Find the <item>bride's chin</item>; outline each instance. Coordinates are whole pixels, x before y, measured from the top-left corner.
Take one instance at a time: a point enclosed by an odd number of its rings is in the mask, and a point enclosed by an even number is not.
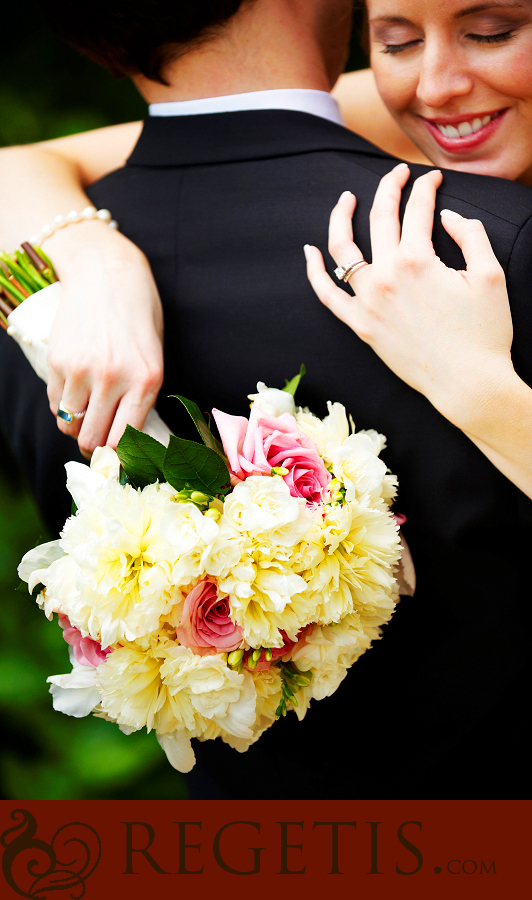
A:
[[[514,158],[505,159],[501,158],[468,158],[457,159],[449,155],[443,154],[439,148],[425,146],[424,142],[418,141],[418,146],[435,167],[472,174],[483,175],[517,181],[532,186],[532,159],[530,166],[523,171],[519,170],[519,165]]]

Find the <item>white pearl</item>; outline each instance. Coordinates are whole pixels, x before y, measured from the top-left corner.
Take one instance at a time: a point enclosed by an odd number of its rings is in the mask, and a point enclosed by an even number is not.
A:
[[[78,222],[80,218],[80,214],[75,210],[71,210],[67,215],[67,219],[69,223],[72,222]]]
[[[102,220],[105,221],[110,221],[111,219],[111,214],[109,210],[105,209],[100,209],[97,213],[97,217]]]
[[[117,221],[115,220],[111,220],[109,223],[109,228],[116,230],[119,228],[119,225]]]
[[[35,244],[39,241],[39,237],[38,235],[34,235],[29,239],[29,243],[31,244]]]
[[[44,225],[41,230],[42,234],[45,235],[49,235],[51,234],[53,230],[51,226],[49,225]]]
[[[86,219],[91,219],[96,217],[97,213],[97,209],[93,206],[88,206],[82,210],[82,217]]]
[[[64,217],[61,215],[57,215],[54,219],[53,221],[56,226],[60,227],[64,222]]]

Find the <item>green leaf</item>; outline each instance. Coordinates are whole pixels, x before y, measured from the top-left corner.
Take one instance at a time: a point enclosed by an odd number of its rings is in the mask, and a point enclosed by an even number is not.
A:
[[[220,454],[225,460],[225,456],[223,448],[221,444],[213,435],[208,424],[196,403],[180,395],[169,395],[172,397],[180,400],[187,410],[193,421],[203,441],[206,446]]]
[[[221,494],[229,481],[229,472],[225,462],[216,451],[195,442],[185,440],[172,435],[163,461],[163,472],[165,480],[177,490],[182,490],[185,486],[195,490],[199,490],[211,495]]]
[[[285,385],[282,390],[292,394],[292,396],[295,396],[295,393],[299,385],[301,379],[306,373],[306,368],[304,364],[301,364],[299,374],[294,377],[289,381],[285,379]]]
[[[163,465],[166,449],[160,442],[128,425],[117,446],[117,453],[122,467],[130,481],[137,487],[144,487],[155,482],[164,480]]]

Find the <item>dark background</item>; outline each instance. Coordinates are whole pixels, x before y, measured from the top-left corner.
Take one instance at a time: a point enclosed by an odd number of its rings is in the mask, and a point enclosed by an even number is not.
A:
[[[48,622],[28,594],[17,592],[17,566],[25,551],[50,538],[0,436],[0,795],[5,799],[21,800],[78,799],[177,799],[187,797],[182,777],[170,767],[153,734],[137,733],[127,737],[109,723],[93,717],[77,719],[54,712],[45,678],[70,670],[67,648],[57,624]],[[0,146],[34,142],[141,118],[146,115],[146,106],[129,80],[117,80],[56,38],[44,23],[40,12],[30,0],[22,6],[9,6],[2,11],[2,49],[0,57]],[[347,71],[368,65],[358,41],[359,22],[358,13]]]

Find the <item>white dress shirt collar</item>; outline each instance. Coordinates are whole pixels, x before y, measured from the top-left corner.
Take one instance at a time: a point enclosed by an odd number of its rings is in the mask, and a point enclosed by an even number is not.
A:
[[[249,110],[282,109],[309,113],[336,123],[340,125],[344,125],[336,100],[327,92],[308,89],[278,89],[229,95],[217,97],[192,100],[156,103],[149,106],[149,116],[161,116],[194,115]]]

